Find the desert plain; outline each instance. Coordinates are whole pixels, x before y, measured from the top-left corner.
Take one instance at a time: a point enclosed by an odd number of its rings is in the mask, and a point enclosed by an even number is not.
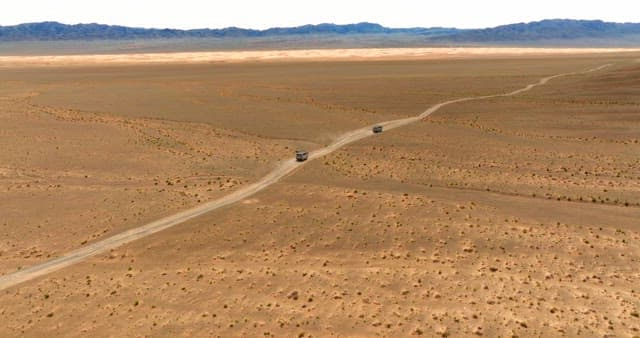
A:
[[[454,103],[418,122],[349,144],[329,155],[309,161],[275,184],[246,199],[52,273],[0,291],[0,336],[296,336],[300,337],[499,336],[640,336],[640,52],[605,50],[546,52],[531,50],[458,52],[454,54],[361,55],[354,59],[317,53],[243,58],[226,61],[222,57],[190,60],[183,54],[171,60],[120,56],[112,63],[107,56],[0,60],[0,275],[8,275],[126,231],[226,195],[258,180],[299,149],[320,150],[345,132],[384,121],[415,116],[438,103],[458,98],[488,96],[517,90],[551,75],[572,73],[513,96]],[[609,67],[582,74],[605,64]]]

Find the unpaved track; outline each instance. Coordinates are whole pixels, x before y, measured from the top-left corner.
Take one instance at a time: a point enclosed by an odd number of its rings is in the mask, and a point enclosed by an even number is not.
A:
[[[291,159],[281,163],[270,173],[256,182],[218,199],[130,230],[118,234],[101,241],[77,249],[59,257],[31,267],[0,277],[0,290],[6,289],[26,281],[31,280],[72,265],[91,257],[136,240],[156,233],[204,214],[237,202],[251,196],[275,183],[304,164]],[[611,65],[607,64],[602,66],[584,71],[561,74],[543,78],[538,82],[508,93],[484,96],[456,99],[437,104],[415,117],[388,121],[380,123],[387,130],[393,129],[422,120],[443,107],[455,103],[516,95],[547,83],[551,80],[559,77],[582,74],[598,71]],[[371,125],[344,134],[331,144],[310,153],[309,160],[319,158],[331,153],[348,144],[373,135]]]

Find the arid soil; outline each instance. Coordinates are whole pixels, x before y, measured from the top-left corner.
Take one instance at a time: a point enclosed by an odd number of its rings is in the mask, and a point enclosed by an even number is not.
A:
[[[417,336],[640,336],[640,317],[640,66],[637,55],[611,54],[421,60],[402,60],[145,65],[8,67],[1,70],[0,99],[0,272],[5,274],[225,194],[260,178],[297,148],[314,149],[327,144],[339,133],[379,121],[418,115],[432,104],[454,98],[507,92],[551,75],[588,69],[610,62],[615,65],[599,72],[562,78],[518,96],[450,105],[417,124],[382,133],[311,162],[281,182],[247,200],[42,278],[0,292],[0,336]]]

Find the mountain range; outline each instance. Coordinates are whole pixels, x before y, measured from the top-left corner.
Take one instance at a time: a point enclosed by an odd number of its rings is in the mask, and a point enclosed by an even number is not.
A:
[[[29,41],[38,40],[42,41],[63,40],[100,40],[176,38],[249,38],[300,35],[325,34],[347,35],[360,34],[390,34],[405,33],[429,36],[454,33],[460,31],[456,29],[438,28],[389,28],[373,23],[362,23],[341,25],[331,24],[308,25],[285,28],[272,28],[264,30],[245,29],[236,27],[231,27],[220,29],[196,29],[188,30],[170,29],[138,28],[97,24],[84,24],[68,25],[55,22],[42,22],[38,23],[29,23],[12,26],[0,26],[0,41]]]
[[[615,23],[596,20],[578,20],[556,19],[525,23],[519,23],[483,29],[463,29],[438,27],[428,28],[390,28],[374,23],[362,23],[342,25],[330,24],[309,25],[285,28],[272,28],[264,30],[245,29],[234,27],[219,29],[194,29],[190,30],[138,28],[98,24],[84,24],[68,25],[56,22],[27,23],[13,26],[0,26],[0,42],[37,41],[67,41],[124,40],[218,38],[283,38],[292,37],[298,39],[307,36],[321,37],[325,36],[380,36],[388,40],[398,37],[410,37],[426,44],[459,43],[522,43],[526,44],[544,41],[567,41],[579,39],[594,39],[602,41],[615,41],[630,38],[634,41],[640,41],[640,23]]]

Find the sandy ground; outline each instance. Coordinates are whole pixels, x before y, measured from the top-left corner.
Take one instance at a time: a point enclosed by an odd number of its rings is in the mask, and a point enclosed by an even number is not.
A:
[[[157,66],[83,67],[71,72],[53,67],[4,69],[0,91],[1,147],[0,196],[0,260],[3,274],[37,262],[223,194],[256,180],[297,147],[321,147],[342,131],[378,121],[415,115],[430,105],[447,99],[514,90],[545,76],[614,63],[607,71],[560,79],[516,97],[456,104],[445,108],[423,122],[355,143],[325,158],[310,162],[292,176],[247,200],[37,280],[0,293],[1,336],[85,336],[89,335],[212,336],[458,336],[462,335],[511,336],[638,336],[640,250],[639,123],[640,69],[632,56],[612,55],[605,57],[543,57],[432,61],[400,61]]]
[[[372,130],[372,126],[366,126],[346,133],[338,137],[329,145],[317,149],[308,153],[308,160],[302,162],[296,158],[291,158],[280,162],[278,166],[257,181],[214,200],[129,230],[82,247],[37,265],[0,277],[0,291],[50,274],[54,272],[74,265],[94,256],[102,254],[143,238],[153,235],[198,217],[251,198],[256,194],[280,182],[283,178],[292,174],[306,163],[328,156],[346,146],[376,135]],[[471,97],[450,100],[436,104],[414,117],[378,122],[375,128],[379,128],[379,132],[384,131],[389,131],[423,121],[443,108],[460,103],[476,102],[490,99],[511,97],[521,95],[539,87],[548,85],[550,81],[566,77],[598,73],[614,64],[605,64],[587,70],[553,75],[541,79],[537,82],[509,92],[489,96]],[[625,207],[630,204],[625,201]]]
[[[532,56],[559,55],[585,55],[638,52],[640,49],[620,48],[514,48],[510,47],[498,48],[484,47],[480,48],[468,47],[442,48],[378,48],[356,49],[321,49],[276,51],[239,51],[205,52],[161,53],[137,54],[91,55],[39,56],[0,56],[0,67],[29,66],[51,66],[123,64],[165,64],[169,63],[180,64],[232,62],[298,61],[381,60],[418,60],[462,58]]]
[[[79,246],[155,219],[162,215],[168,215],[229,192],[255,179],[269,170],[274,157],[273,144],[266,140],[201,124],[170,122],[91,114],[32,105],[23,98],[0,101],[2,126],[2,161],[0,167],[3,241],[0,245],[0,268],[3,272],[51,257]]]

